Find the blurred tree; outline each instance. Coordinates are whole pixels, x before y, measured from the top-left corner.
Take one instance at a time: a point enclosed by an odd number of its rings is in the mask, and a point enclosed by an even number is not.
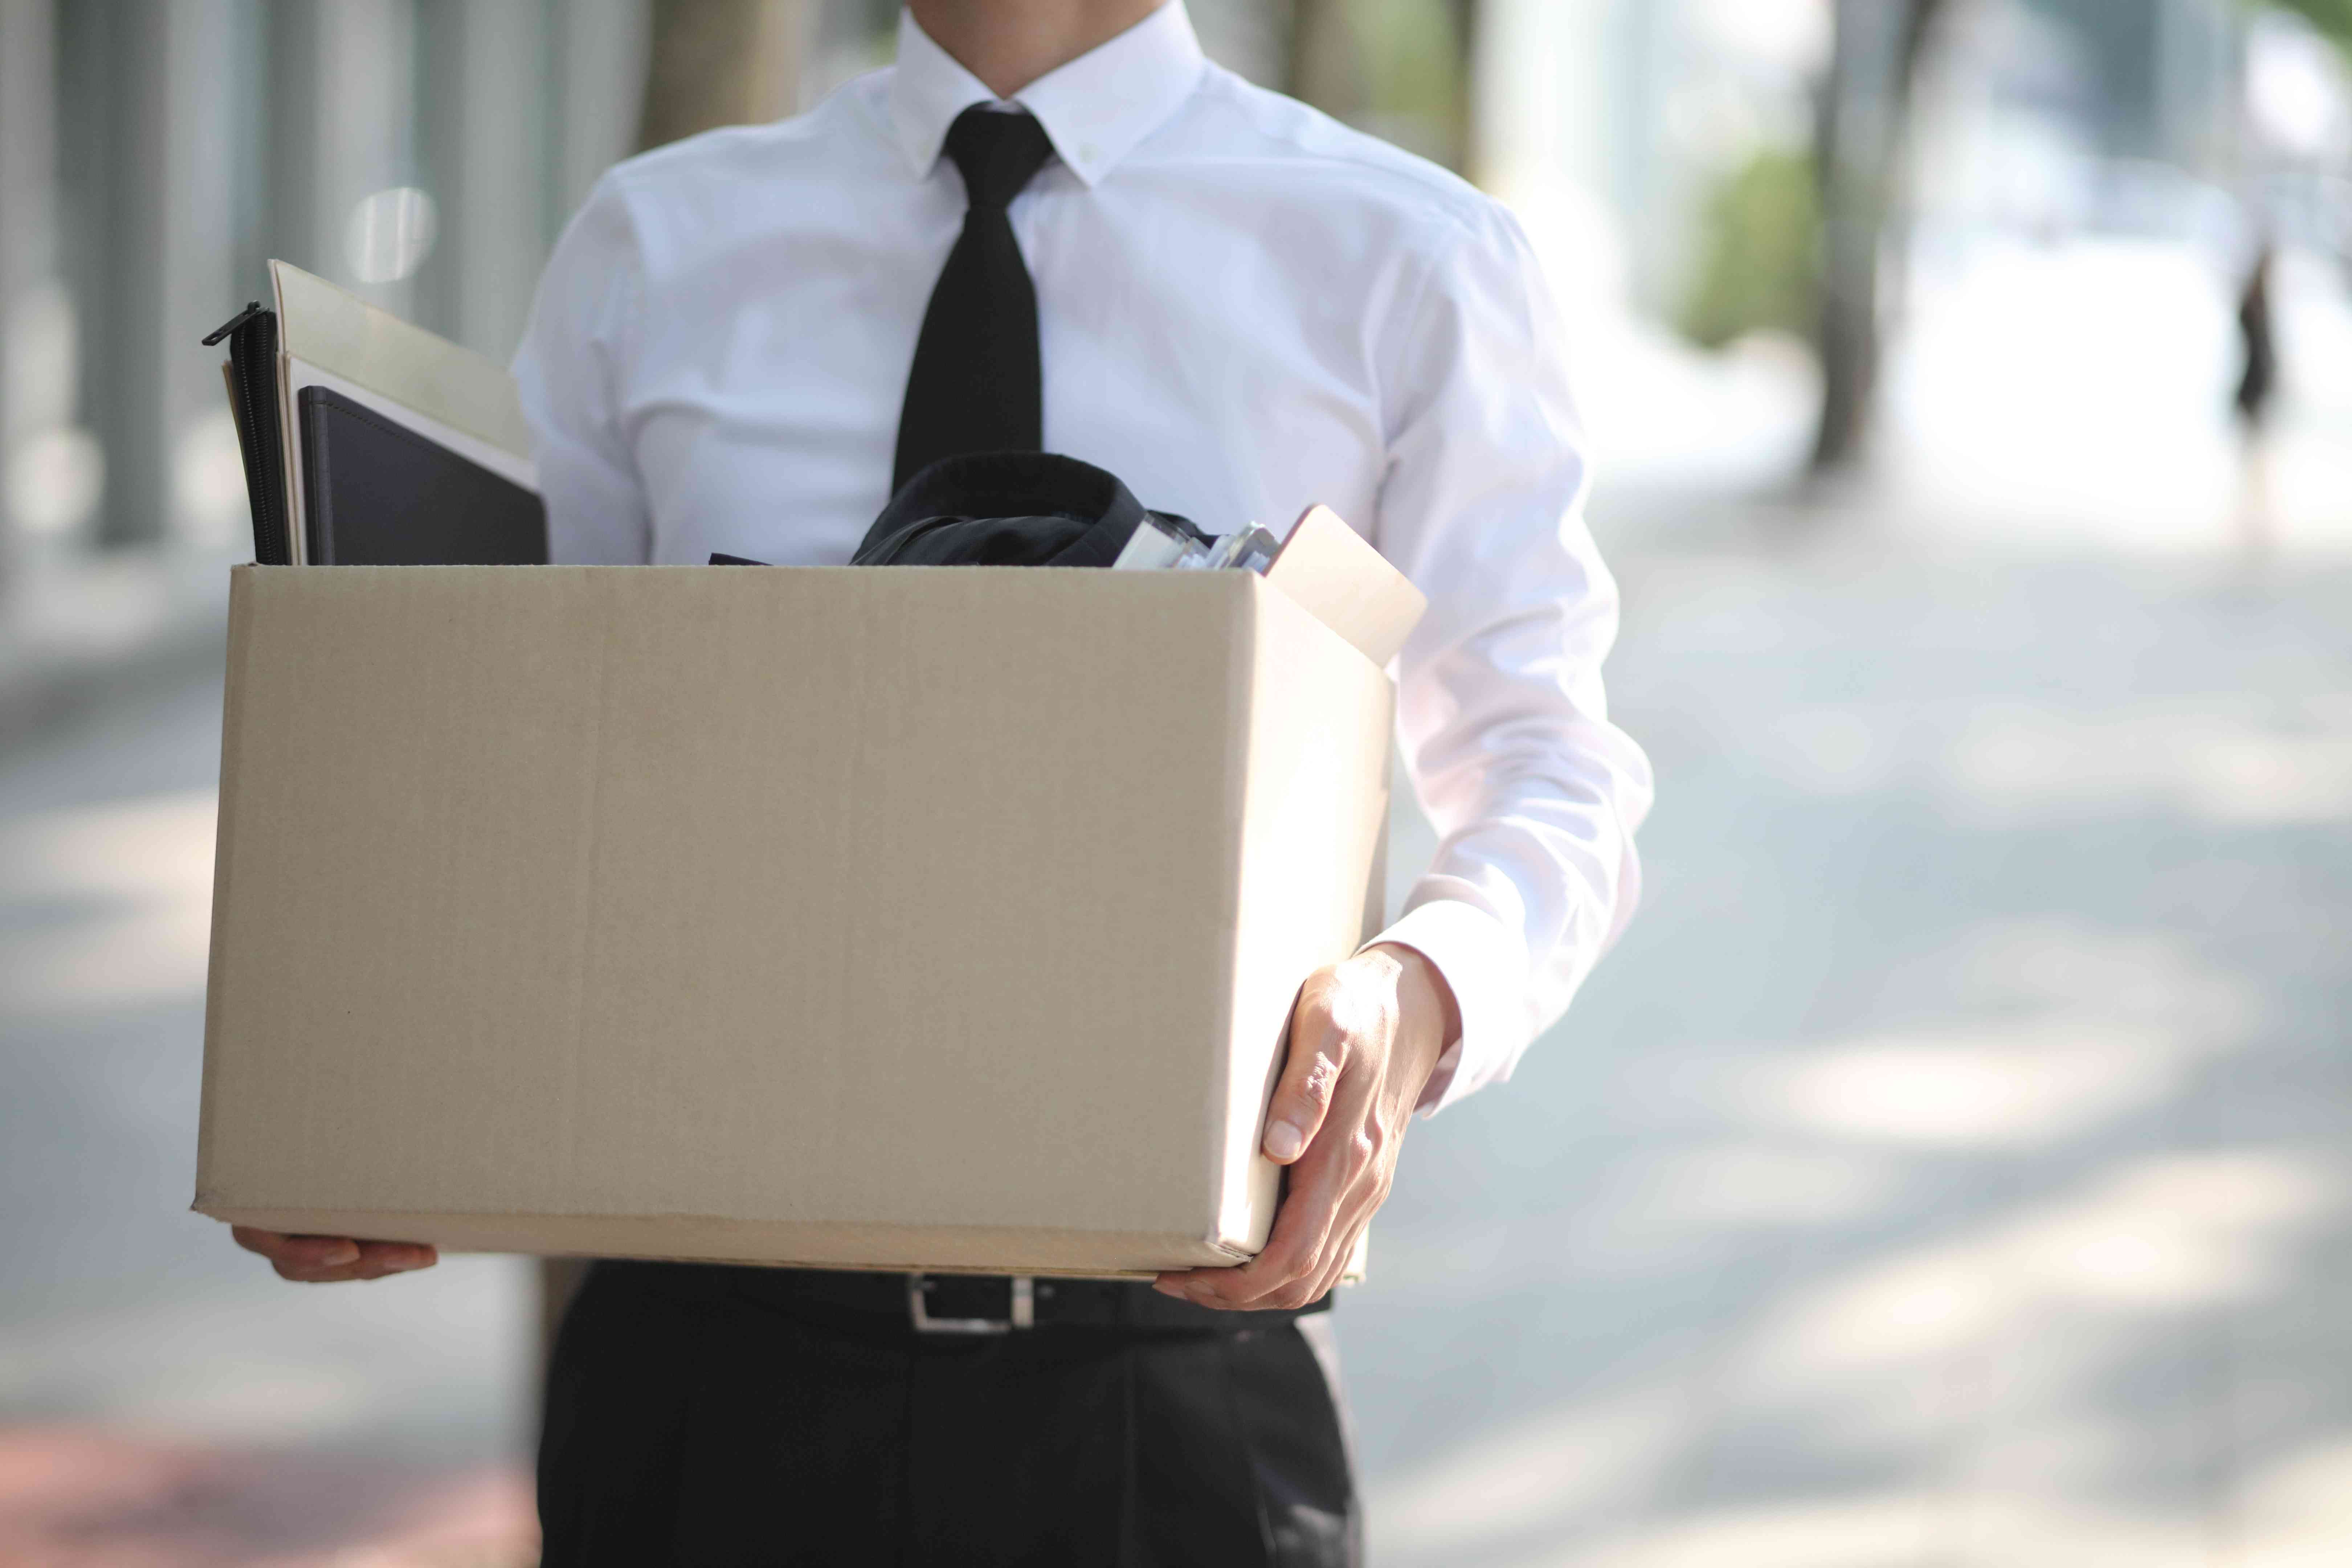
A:
[[[2267,4],[2299,14],[2347,52],[2352,52],[2352,0],[2261,0]]]
[[[1481,178],[1483,151],[1476,128],[1477,69],[1484,36],[1484,0],[1449,0],[1457,64],[1454,132],[1455,170],[1475,182]]]
[[[651,54],[638,135],[640,149],[649,149],[718,126],[770,121],[793,112],[809,49],[814,9],[811,0],[651,0]]]
[[[1718,348],[1747,332],[1767,329],[1810,336],[1817,321],[1821,245],[1815,168],[1808,153],[1785,149],[1759,150],[1718,182],[1700,216],[1700,263],[1678,324],[1685,336],[1707,348]]]
[[[1824,374],[1823,400],[1811,460],[1816,474],[1847,466],[1861,451],[1880,354],[1880,258],[1901,215],[1913,96],[1918,63],[1945,0],[1834,0],[1832,63],[1820,101],[1816,153],[1822,222],[1822,262],[1815,336]]]
[[[1466,174],[1473,172],[1475,96],[1472,84],[1482,0],[1291,0],[1285,42],[1283,89],[1289,95]]]
[[[1291,0],[1289,24],[1285,43],[1284,91],[1339,119],[1351,119],[1361,112],[1366,98],[1360,57],[1347,0]]]

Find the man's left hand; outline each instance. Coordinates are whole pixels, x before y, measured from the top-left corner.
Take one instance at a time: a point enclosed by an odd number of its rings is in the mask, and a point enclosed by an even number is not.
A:
[[[1336,1285],[1359,1237],[1390,1192],[1404,1130],[1446,1044],[1459,1031],[1454,998],[1434,966],[1412,948],[1382,944],[1314,973],[1303,985],[1292,1016],[1286,1064],[1272,1101],[1263,1149],[1270,1160],[1291,1167],[1287,1189],[1264,1250],[1243,1267],[1165,1272],[1154,1283],[1160,1291],[1208,1307],[1238,1310],[1295,1309],[1313,1303]]]

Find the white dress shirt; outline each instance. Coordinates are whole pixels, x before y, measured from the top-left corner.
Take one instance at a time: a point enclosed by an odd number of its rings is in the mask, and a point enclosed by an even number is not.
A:
[[[1181,0],[1017,93],[1056,152],[1010,210],[1039,301],[1045,447],[1108,468],[1144,502],[1222,533],[1255,521],[1281,534],[1311,502],[1332,505],[1427,593],[1431,610],[1397,662],[1402,757],[1442,846],[1384,940],[1418,949],[1454,990],[1464,1025],[1422,1103],[1432,1110],[1507,1074],[1534,1035],[1554,1020],[1632,910],[1638,885],[1632,836],[1652,796],[1646,758],[1607,718],[1600,668],[1618,626],[1617,593],[1581,519],[1588,469],[1554,314],[1523,235],[1506,209],[1452,175],[1206,62]],[[961,177],[940,153],[950,121],[991,91],[902,16],[896,66],[853,81],[809,113],[777,124],[717,131],[626,162],[607,174],[555,247],[516,364],[559,562],[700,563],[715,550],[777,563],[844,564],[887,499],[900,404],[926,304],[966,213]]]

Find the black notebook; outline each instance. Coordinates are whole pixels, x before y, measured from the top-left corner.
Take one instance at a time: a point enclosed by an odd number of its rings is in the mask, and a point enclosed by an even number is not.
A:
[[[541,564],[549,559],[545,510],[540,495],[328,387],[311,385],[296,395],[302,432],[302,478],[307,561],[313,564]]]
[[[223,370],[239,443],[252,518],[256,562],[264,564],[284,564],[290,561],[283,478],[281,436],[277,400],[278,373],[277,315],[256,301],[203,341],[207,348],[228,339],[231,354]]]

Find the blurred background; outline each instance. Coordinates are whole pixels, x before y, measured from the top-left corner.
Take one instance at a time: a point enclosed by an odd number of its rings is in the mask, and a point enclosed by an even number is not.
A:
[[[2340,0],[1193,0],[1213,57],[1461,172],[1515,205],[1555,277],[1601,468],[1592,521],[1627,592],[1612,698],[1660,768],[1643,915],[1517,1080],[1418,1129],[1374,1242],[1372,1279],[1341,1305],[1377,1562],[1395,1565],[2335,1564],[2352,1561],[2352,1058],[2344,1026],[2352,860],[2352,4]],[[0,1564],[528,1564],[534,1556],[526,1472],[541,1293],[532,1265],[478,1258],[366,1287],[285,1287],[190,1214],[226,567],[248,555],[241,474],[209,331],[288,258],[494,356],[512,351],[547,247],[603,166],[703,126],[782,115],[888,58],[886,0],[0,0]],[[1405,809],[1391,859],[1402,886],[1431,841]]]

